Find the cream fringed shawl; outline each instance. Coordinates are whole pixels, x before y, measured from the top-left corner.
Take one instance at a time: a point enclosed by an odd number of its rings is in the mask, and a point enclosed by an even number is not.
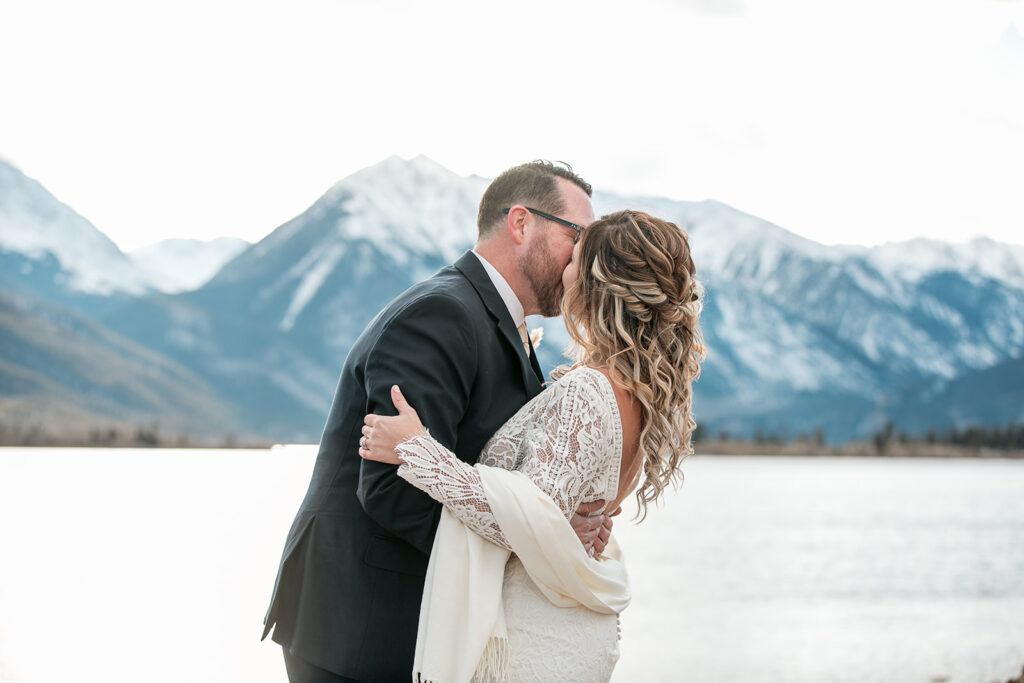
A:
[[[509,656],[502,601],[502,584],[509,551],[479,536],[444,508],[435,538],[427,571],[419,619],[413,681],[425,683],[468,683],[476,674],[479,679],[501,681],[506,675]],[[476,464],[488,503],[496,521],[533,581],[553,604],[564,607],[584,607],[603,614],[619,614],[630,602],[628,578],[618,546],[612,537],[601,559],[590,558],[567,520],[553,500],[522,473]]]

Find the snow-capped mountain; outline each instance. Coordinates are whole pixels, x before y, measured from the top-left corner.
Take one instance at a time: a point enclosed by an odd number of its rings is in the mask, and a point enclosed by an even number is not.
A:
[[[480,178],[462,178],[423,156],[406,161],[395,156],[343,179],[300,215],[286,223],[223,268],[209,284],[209,290],[238,290],[245,308],[272,317],[274,326],[283,332],[321,337],[324,349],[345,350],[365,324],[364,310],[384,303],[402,289],[453,260],[476,240],[476,208],[487,181]]]
[[[305,211],[235,257],[201,288],[172,297],[150,297],[119,308],[102,319],[113,329],[164,354],[207,377],[224,398],[242,406],[248,432],[271,433],[278,439],[316,439],[345,354],[367,322],[397,293],[440,268],[474,242],[476,205],[487,181],[462,178],[422,156],[407,162],[394,157],[343,179]]]
[[[278,228],[246,255],[246,262],[256,262],[290,242],[308,239],[309,226],[316,225],[317,240],[333,242],[362,241],[402,263],[410,257],[434,257],[446,261],[452,260],[475,239],[476,207],[488,181],[479,177],[462,178],[426,157],[419,156],[407,161],[395,156],[353,174],[338,182],[302,214]],[[232,264],[234,273],[244,272],[244,263]]]
[[[904,242],[887,244],[869,249],[847,247],[851,252],[865,254],[866,258],[879,272],[907,281],[917,281],[929,275],[944,271],[958,271],[970,276],[975,281],[984,278],[1000,281],[1024,290],[1024,246],[999,243],[987,238],[977,238],[965,243],[953,244],[920,238]]]
[[[594,201],[604,209],[633,206],[673,220],[689,231],[699,275],[707,289],[703,321],[709,352],[703,395],[704,416],[742,431],[756,413],[763,429],[813,429],[815,419],[838,435],[862,434],[878,427],[919,387],[938,382],[932,389],[956,385],[959,378],[1021,356],[1024,344],[1024,248],[981,239],[960,245],[920,240],[874,247],[827,247],[714,201],[691,203],[654,199],[604,196]],[[840,411],[834,421],[820,417],[827,406]],[[810,409],[798,408],[807,397],[815,397]]]
[[[151,284],[145,272],[134,262],[125,256],[115,244],[87,220],[57,199],[36,181],[26,176],[12,165],[0,160],[0,255],[8,274],[16,274],[25,282],[31,281],[43,292],[62,292],[72,296],[81,295],[108,296],[116,294],[141,295],[151,290]]]
[[[705,293],[702,324],[709,355],[696,391],[697,417],[711,432],[796,434],[821,428],[831,441],[866,436],[890,419],[908,429],[942,428],[987,419],[994,423],[1014,417],[1006,402],[1024,404],[1024,333],[1024,248],[979,239],[959,246],[922,240],[873,248],[821,245],[716,201],[685,202],[653,197],[632,197],[597,191],[594,200],[596,215],[623,208],[644,209],[686,228]],[[217,399],[239,409],[239,431],[281,438],[317,439],[345,353],[369,320],[396,294],[454,259],[474,242],[477,204],[488,180],[461,177],[422,157],[406,161],[394,157],[341,180],[308,209],[224,265],[212,279],[194,291],[142,297],[103,314],[101,320],[115,331],[191,370],[218,392]],[[567,339],[559,320],[547,320],[540,357],[548,370],[558,362]],[[999,390],[983,391],[998,380]]]
[[[249,242],[239,238],[221,237],[211,240],[184,239],[178,238],[167,239],[129,252],[129,257],[144,269],[152,283],[162,292],[175,293],[196,289],[215,275],[223,265],[250,246]]]
[[[706,295],[703,325],[710,356],[698,388],[698,413],[709,427],[738,433],[824,430],[833,440],[863,435],[897,414],[895,407],[929,382],[933,393],[963,377],[1020,355],[1024,348],[1024,293],[1015,276],[1017,250],[983,240],[964,246],[913,243],[868,249],[824,246],[716,201],[688,202],[596,192],[595,213],[635,207],[669,219],[687,228]],[[193,323],[201,318],[214,327],[226,325],[225,311],[235,311],[251,343],[261,346],[244,373],[265,374],[269,350],[285,345],[309,359],[302,372],[307,379],[322,371],[320,412],[308,419],[318,427],[329,400],[329,387],[350,344],[375,313],[398,292],[450,261],[474,242],[476,206],[487,180],[460,177],[422,157],[408,161],[392,158],[340,181],[311,207],[225,266],[208,284],[186,298],[201,310],[220,310],[220,316],[178,313],[155,326],[182,348],[166,353],[192,353],[201,335]],[[558,320],[534,321],[547,331],[540,355],[548,369],[557,363],[567,340]],[[308,382],[298,386],[283,372],[273,386],[293,404],[312,405]],[[175,319],[194,321],[182,327]]]

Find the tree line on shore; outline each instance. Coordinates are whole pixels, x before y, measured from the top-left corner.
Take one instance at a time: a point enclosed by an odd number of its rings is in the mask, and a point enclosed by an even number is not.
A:
[[[904,431],[894,429],[893,423],[889,422],[872,436],[872,441],[879,452],[885,452],[892,443],[906,443],[913,440],[922,441],[927,444],[942,444],[972,448],[984,448],[996,450],[1014,451],[1024,450],[1024,423],[1009,424],[1004,427],[996,426],[970,426],[945,430],[928,429],[922,437],[909,437]]]
[[[161,430],[158,424],[140,425],[108,424],[59,430],[35,424],[25,426],[0,421],[0,446],[39,447],[91,447],[114,448],[266,448],[273,444],[273,440],[251,437],[241,437],[233,433],[218,435],[192,435],[181,433],[169,433]]]
[[[926,430],[923,434],[911,435],[888,422],[865,440],[855,440],[841,445],[827,445],[825,430],[818,428],[809,433],[798,433],[791,436],[785,431],[768,431],[759,429],[750,437],[736,437],[724,429],[712,434],[699,424],[693,435],[694,444],[698,452],[739,452],[744,447],[754,451],[768,453],[860,455],[946,455],[987,453],[996,455],[1024,454],[1024,422],[990,426],[973,425],[956,428]]]
[[[749,452],[760,453],[884,455],[972,453],[983,450],[1008,453],[1024,453],[1024,422],[998,426],[971,426],[942,430],[930,429],[921,435],[909,435],[888,422],[867,439],[840,445],[827,445],[826,433],[821,429],[790,435],[783,431],[756,430],[751,437],[737,437],[723,429],[714,434],[700,424],[692,435],[697,452]],[[104,425],[58,430],[37,424],[25,426],[0,420],[0,446],[175,448],[265,448],[275,443],[270,439],[227,434],[216,436],[200,436],[162,431],[157,423],[146,425]]]

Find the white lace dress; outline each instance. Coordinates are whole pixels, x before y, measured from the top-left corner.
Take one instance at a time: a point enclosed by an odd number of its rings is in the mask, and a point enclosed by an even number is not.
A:
[[[580,504],[599,499],[611,501],[616,498],[622,447],[622,426],[613,390],[604,374],[589,368],[575,368],[528,403],[489,440],[479,460],[482,464],[522,472],[551,497],[568,520]],[[564,608],[553,606],[535,586],[514,553],[504,569],[503,598],[511,654],[510,681],[523,683],[608,681],[619,655],[618,616],[598,614],[582,607]],[[477,471],[428,436],[414,436],[395,447],[402,461],[397,474],[443,504],[468,527],[494,543],[511,550],[488,505]]]

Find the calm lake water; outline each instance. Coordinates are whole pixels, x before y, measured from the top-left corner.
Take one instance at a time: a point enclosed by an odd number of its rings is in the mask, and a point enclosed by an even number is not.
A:
[[[696,455],[686,462],[687,483],[639,527],[622,518],[616,527],[632,573],[634,602],[623,616],[623,655],[614,681],[771,682],[1004,682],[1024,666],[1024,461],[713,457]],[[0,682],[42,683],[70,681],[285,682],[279,648],[258,638],[286,531],[309,479],[315,448],[293,447],[268,451],[157,451],[0,448]]]

